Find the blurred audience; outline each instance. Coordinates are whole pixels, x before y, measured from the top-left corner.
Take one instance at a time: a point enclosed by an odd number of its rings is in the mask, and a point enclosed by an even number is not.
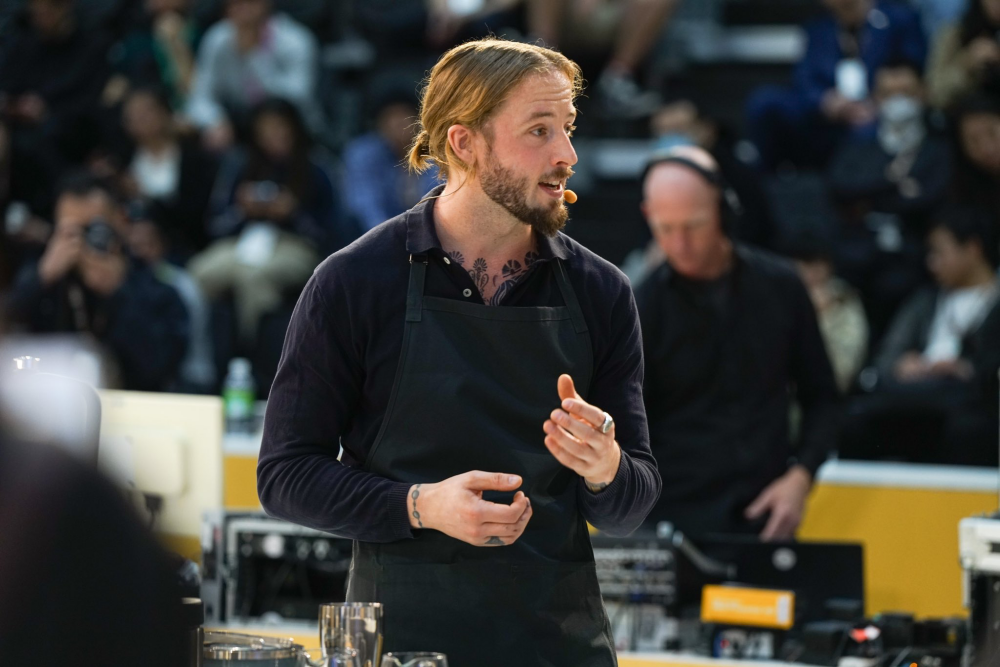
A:
[[[984,86],[994,88],[1000,85],[1000,0],[969,0],[969,6],[960,21],[941,30],[934,40],[927,75],[930,102],[938,107],[947,108],[960,98]]]
[[[2,240],[0,244],[0,294],[6,289],[15,273],[23,262],[40,257],[52,230],[52,225],[35,213],[46,207],[47,188],[42,185],[44,175],[30,172],[22,162],[15,170],[10,134],[6,125],[0,121],[0,219],[3,223]]]
[[[209,231],[218,240],[190,261],[188,269],[210,302],[232,295],[237,315],[238,335],[243,345],[253,347],[261,317],[296,295],[327,251],[343,245],[343,226],[333,182],[324,168],[310,157],[311,143],[308,131],[296,107],[289,102],[273,98],[255,108],[251,121],[252,137],[246,150],[234,151],[222,165],[214,191]]]
[[[950,179],[950,149],[946,136],[929,124],[925,104],[925,92],[918,67],[909,61],[889,61],[876,72],[873,98],[878,110],[876,136],[844,145],[834,156],[828,172],[829,190],[838,207],[842,223],[836,257],[840,274],[862,292],[876,338],[880,335],[903,300],[927,280],[923,258],[923,245],[929,214],[946,196]]]
[[[814,474],[836,444],[838,390],[809,296],[792,265],[770,254],[735,242],[731,236],[735,223],[729,193],[711,156],[700,148],[680,147],[652,161],[644,178],[643,212],[668,261],[636,289],[646,363],[644,394],[652,448],[664,480],[661,498],[649,517],[650,522],[668,521],[686,534],[725,533],[756,533],[766,540],[792,538],[802,518]],[[792,443],[789,432],[789,406],[793,397],[801,404],[803,416],[798,442]]]
[[[169,246],[167,238],[168,214],[156,204],[145,204],[139,201],[128,208],[129,224],[128,246],[132,257],[147,266],[159,281],[173,288],[182,299],[190,321],[190,333],[187,351],[180,364],[176,379],[167,390],[183,393],[209,393],[215,389],[217,380],[213,355],[209,306],[198,285],[188,272],[166,259]]]
[[[851,389],[868,356],[869,330],[864,308],[858,293],[847,283],[835,275],[832,249],[820,239],[802,235],[802,237],[790,240],[784,245],[783,254],[794,260],[800,277],[805,285],[817,314],[819,327],[838,387],[842,394],[847,394]]]
[[[953,125],[956,136],[953,144],[956,151],[954,174],[950,190],[950,198],[957,202],[982,206],[991,211],[995,219],[1000,219],[1000,94],[974,93],[956,103]]]
[[[161,282],[146,268],[132,265],[126,250],[128,223],[120,207],[107,187],[87,175],[71,176],[62,186],[56,204],[55,231],[40,260],[23,266],[10,295],[9,312],[11,322],[31,333],[75,333],[88,336],[103,346],[117,371],[120,386],[127,389],[152,391],[163,390],[174,381],[188,343],[189,317],[177,292]]]
[[[168,241],[168,249],[172,257],[186,259],[207,246],[206,215],[217,170],[216,160],[195,142],[183,140],[177,133],[169,103],[163,92],[155,88],[136,88],[127,96],[123,109],[123,126],[134,147],[122,160],[124,172],[120,180],[123,193],[130,199],[139,199],[156,204],[163,214],[163,229]]]
[[[983,391],[997,373],[994,362],[1000,355],[1000,337],[990,334],[997,328],[984,322],[1000,317],[1000,287],[996,273],[1000,256],[995,220],[985,210],[969,207],[949,207],[936,215],[928,239],[928,265],[937,285],[914,295],[898,313],[875,358],[876,382],[869,382],[872,395],[858,397],[852,405],[841,451],[845,456],[883,457],[942,463],[990,465],[997,464],[997,430]]]
[[[107,58],[110,36],[98,31],[84,32],[79,25],[74,0],[27,0],[27,22],[6,39],[0,59],[0,112],[12,135],[13,162],[17,170],[24,168],[36,171],[49,183],[57,179],[70,167],[82,161],[99,142],[98,99],[108,75]]]
[[[766,87],[754,92],[747,104],[747,132],[760,153],[761,167],[770,171],[787,162],[799,167],[823,167],[839,145],[853,138],[874,134],[877,109],[871,97],[875,74],[887,61],[905,59],[923,68],[926,45],[917,14],[903,3],[878,0],[822,0],[830,13],[806,26],[807,50],[795,71],[793,89]]]
[[[678,4],[678,0],[526,0],[529,38],[539,38],[548,46],[562,50],[571,55],[596,51],[610,54],[594,86],[597,98],[606,112],[615,116],[634,117],[647,116],[657,109],[661,100],[655,91],[644,91],[637,82],[637,74],[662,33],[667,22]]]
[[[316,101],[318,66],[318,44],[310,31],[284,14],[274,12],[271,0],[225,0],[226,17],[207,31],[200,45],[193,85],[187,108],[187,116],[202,132],[206,146],[219,152],[231,146],[253,107],[269,97],[284,98],[296,105],[311,130],[318,131],[322,122],[320,108]]]
[[[109,81],[102,97],[106,107],[119,103],[133,87],[155,86],[163,89],[172,108],[183,109],[192,88],[195,62],[195,50],[200,32],[191,12],[192,0],[143,0],[141,13],[131,28],[115,45],[109,53],[114,74]]]
[[[443,51],[463,41],[492,34],[514,39],[523,38],[523,19],[520,10],[524,0],[475,0],[471,2],[448,0],[357,0],[352,8],[355,17],[367,40],[372,43],[378,64],[384,69],[391,69],[404,64],[418,64],[415,78],[419,78],[421,69],[430,68]]]
[[[969,4],[976,0],[909,0],[910,4],[917,10],[921,17],[924,33],[929,36],[937,35],[949,26],[960,19],[967,10]]]
[[[410,93],[385,94],[376,104],[375,129],[351,141],[344,149],[344,171],[341,186],[347,211],[364,232],[412,207],[439,181],[433,170],[419,174],[412,174],[404,164],[407,151],[413,139],[417,114],[416,101]]]

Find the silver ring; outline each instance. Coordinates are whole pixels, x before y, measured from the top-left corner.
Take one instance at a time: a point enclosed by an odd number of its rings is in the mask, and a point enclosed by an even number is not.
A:
[[[614,420],[606,411],[604,414],[604,421],[598,429],[602,434],[607,434],[614,424]]]

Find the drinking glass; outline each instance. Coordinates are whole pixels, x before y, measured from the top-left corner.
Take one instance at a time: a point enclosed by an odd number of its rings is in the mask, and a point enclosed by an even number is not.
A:
[[[334,649],[352,648],[357,651],[360,667],[378,667],[383,643],[383,606],[379,603],[328,603],[320,606],[319,615],[321,644],[324,657],[329,656]]]
[[[357,650],[349,648],[335,648],[324,654],[323,663],[323,667],[361,667],[361,663]]]
[[[448,667],[447,658],[445,654],[434,652],[393,652],[382,655],[381,667]]]

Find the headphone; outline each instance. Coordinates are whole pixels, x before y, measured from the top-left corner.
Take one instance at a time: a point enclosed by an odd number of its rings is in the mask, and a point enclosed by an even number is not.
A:
[[[724,177],[720,170],[709,169],[686,157],[676,154],[671,151],[653,153],[646,164],[640,182],[644,183],[650,172],[656,167],[663,164],[679,164],[695,172],[708,183],[720,191],[719,208],[722,231],[730,238],[734,238],[737,225],[744,212],[742,204],[737,194]]]

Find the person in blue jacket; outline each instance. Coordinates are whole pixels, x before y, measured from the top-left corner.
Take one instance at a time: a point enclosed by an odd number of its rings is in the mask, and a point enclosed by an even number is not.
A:
[[[873,88],[875,72],[886,62],[901,59],[916,63],[922,68],[926,58],[926,40],[917,14],[904,4],[875,0],[822,0],[829,13],[805,26],[807,45],[805,55],[796,67],[792,88],[767,86],[750,95],[746,109],[747,131],[759,151],[761,167],[769,172],[786,161],[801,167],[823,167],[838,145],[854,136],[870,136],[875,130],[876,110],[869,93]]]

